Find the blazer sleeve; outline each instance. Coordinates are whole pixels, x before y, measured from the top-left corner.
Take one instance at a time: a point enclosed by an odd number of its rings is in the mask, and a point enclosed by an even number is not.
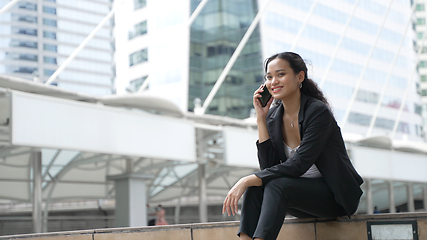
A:
[[[258,151],[258,158],[260,169],[263,170],[267,168],[269,168],[276,165],[280,163],[280,159],[274,147],[273,143],[271,139],[269,139],[265,141],[261,143],[260,144],[257,140],[256,144]]]
[[[335,121],[332,114],[327,106],[322,103],[316,102],[318,103],[312,103],[307,109],[305,114],[303,126],[306,126],[303,130],[303,138],[299,148],[296,152],[293,157],[288,159],[282,163],[266,168],[261,171],[254,173],[254,174],[262,179],[263,185],[272,179],[285,176],[292,177],[299,177],[305,173],[315,162],[321,153],[333,129]]]

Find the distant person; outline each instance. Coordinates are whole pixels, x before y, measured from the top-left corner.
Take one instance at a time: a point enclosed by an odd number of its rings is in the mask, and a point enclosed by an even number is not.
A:
[[[156,212],[157,218],[155,224],[155,226],[165,225],[169,225],[165,218],[165,210],[160,206],[162,205],[159,205],[156,210],[157,210]]]
[[[155,209],[151,207],[147,204],[147,216],[148,226],[155,226],[155,223],[157,218],[156,211]]]
[[[256,144],[258,149],[258,158],[261,170],[253,174],[242,178],[229,191],[224,201],[223,212],[234,215],[238,210],[238,202],[241,196],[245,193],[242,206],[240,228],[238,232],[239,239],[276,239],[287,213],[299,217],[310,217],[333,218],[338,216],[351,215],[356,211],[362,192],[360,186],[363,181],[350,162],[340,130],[325,98],[314,82],[307,77],[307,68],[305,62],[298,54],[290,52],[283,52],[269,57],[265,62],[265,83],[256,90],[253,96],[253,103],[256,113],[259,139]],[[266,90],[273,96],[263,108],[259,99]],[[267,89],[263,90],[264,85]]]
[[[376,205],[374,208],[374,214],[378,214],[381,213],[378,209]]]

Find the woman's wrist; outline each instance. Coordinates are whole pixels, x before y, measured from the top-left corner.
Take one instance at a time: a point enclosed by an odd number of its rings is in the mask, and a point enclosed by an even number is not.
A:
[[[246,176],[244,182],[244,183],[246,187],[256,186],[260,186],[262,185],[262,181],[261,178],[257,177],[256,175],[252,174],[253,175]]]
[[[266,117],[265,116],[263,117],[258,117],[257,115],[257,120],[256,121],[258,125],[261,124],[266,124]]]

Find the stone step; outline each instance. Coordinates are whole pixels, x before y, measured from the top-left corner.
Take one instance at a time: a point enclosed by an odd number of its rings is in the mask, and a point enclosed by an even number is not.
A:
[[[286,219],[277,240],[353,240],[398,239],[412,239],[427,240],[427,213],[399,213],[393,214],[355,215],[349,219],[345,217],[332,220],[328,219],[307,218],[305,219]],[[7,239],[32,239],[37,240],[41,239],[52,240],[130,240],[138,239],[149,240],[207,240],[238,239],[236,234],[239,226],[239,221],[227,222],[207,223],[146,227],[116,228],[50,233],[34,234],[1,236],[0,240]],[[414,234],[410,238],[401,235],[406,232],[407,235]]]

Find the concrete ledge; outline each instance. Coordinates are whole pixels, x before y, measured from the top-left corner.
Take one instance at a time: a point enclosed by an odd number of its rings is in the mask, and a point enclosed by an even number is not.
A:
[[[136,239],[153,240],[164,240],[168,239],[187,240],[203,240],[238,239],[236,235],[239,227],[239,222],[235,221],[231,222],[203,223],[148,227],[120,228],[100,229],[66,232],[1,236],[0,240],[7,239],[21,239],[74,240],[132,240]],[[427,213],[409,213],[387,214],[363,215],[355,215],[350,218],[342,217],[335,219],[326,219],[308,218],[304,219],[292,218],[286,219],[277,240],[292,240],[296,239],[301,240],[349,240],[368,240],[367,227],[367,221],[392,221],[415,220],[418,227],[418,234],[419,240],[427,240]]]

